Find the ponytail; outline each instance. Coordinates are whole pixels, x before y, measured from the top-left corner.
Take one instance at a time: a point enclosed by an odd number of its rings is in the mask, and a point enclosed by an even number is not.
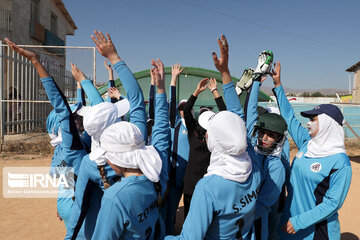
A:
[[[98,170],[100,174],[101,179],[103,183],[105,189],[109,188],[110,186],[110,184],[106,176],[105,168],[103,164],[102,166],[97,166]]]
[[[159,207],[163,207],[165,205],[165,201],[162,195],[161,190],[162,188],[159,182],[155,182],[153,183],[157,194],[157,206]]]

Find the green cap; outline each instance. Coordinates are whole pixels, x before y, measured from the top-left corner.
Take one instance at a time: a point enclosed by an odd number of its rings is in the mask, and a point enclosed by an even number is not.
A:
[[[263,129],[267,130],[272,131],[279,134],[284,135],[287,128],[287,125],[283,117],[275,113],[264,113],[259,119],[255,125],[255,128],[259,129]]]

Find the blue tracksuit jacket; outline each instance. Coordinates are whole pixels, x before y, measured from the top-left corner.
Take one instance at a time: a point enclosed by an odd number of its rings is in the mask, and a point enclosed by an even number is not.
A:
[[[259,196],[257,200],[255,214],[256,212],[255,223],[255,234],[257,239],[262,239],[267,240],[269,237],[269,231],[268,227],[269,223],[268,218],[271,211],[271,207],[278,202],[281,191],[282,191],[285,180],[285,169],[281,159],[281,154],[279,157],[275,156],[267,156],[254,152],[256,159],[259,163],[262,178]],[[254,127],[258,118],[257,105],[258,107],[258,95],[260,87],[260,81],[254,81],[250,90],[249,97],[245,105],[246,111],[246,123],[248,135],[248,139],[252,142],[250,147],[253,149],[257,143],[257,134],[253,138]]]
[[[103,188],[103,184],[99,172],[97,168],[97,164],[89,159],[89,154],[83,159],[81,168],[76,185],[75,198],[75,203],[70,216],[69,225],[65,239],[76,239],[85,219],[85,235],[87,239],[91,239],[94,228],[103,192],[98,189]],[[143,135],[146,136],[146,116],[144,101],[144,98],[140,87],[130,70],[122,60],[113,66],[118,75],[121,80],[130,103],[130,121],[138,126]],[[90,99],[90,103],[92,106],[104,101],[93,85],[90,80],[83,80],[81,83],[84,90],[88,96],[92,96]],[[118,178],[113,169],[106,163],[105,168],[106,175],[112,185]]]
[[[157,194],[154,187],[154,184],[143,175],[141,176],[129,176],[116,183],[107,190],[104,194],[93,237],[93,239],[154,239],[155,235],[159,234],[156,224],[159,220],[159,210],[156,205],[157,201]],[[170,135],[168,130],[169,126],[168,117],[168,105],[165,93],[156,95],[155,111],[156,119],[152,134],[153,145],[158,152],[162,160],[163,164],[160,179],[161,186],[165,191],[167,179],[168,143]],[[143,121],[146,122],[146,117]]]
[[[288,125],[288,129],[299,151],[293,161],[291,166],[290,185],[281,222],[282,225],[290,220],[296,232],[295,236],[280,232],[281,239],[340,239],[341,234],[337,211],[341,208],[350,186],[352,172],[350,162],[348,156],[343,153],[321,158],[309,158],[304,156],[307,150],[307,144],[311,137],[308,132],[295,117],[293,109],[287,99],[282,86],[272,89],[278,101],[281,113]]]

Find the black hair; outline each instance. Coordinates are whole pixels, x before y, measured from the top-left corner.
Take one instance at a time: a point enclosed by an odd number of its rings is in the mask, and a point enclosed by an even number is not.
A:
[[[164,206],[165,204],[165,200],[162,195],[161,190],[162,188],[159,182],[153,182],[155,189],[155,190],[157,194],[157,205],[159,208]]]
[[[100,166],[97,166],[98,170],[100,174],[101,179],[103,183],[105,189],[109,188],[110,186],[110,184],[106,176],[105,167],[104,165]]]

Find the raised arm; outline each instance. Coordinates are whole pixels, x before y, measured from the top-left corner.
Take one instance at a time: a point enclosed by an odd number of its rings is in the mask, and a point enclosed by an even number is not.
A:
[[[81,103],[84,107],[86,105],[85,94],[84,90],[82,88],[80,83],[78,82],[77,81],[77,86],[76,101],[77,103]]]
[[[289,132],[298,148],[300,148],[306,140],[310,139],[310,135],[309,135],[307,130],[301,125],[300,121],[296,119],[294,111],[288,100],[286,96],[280,80],[281,66],[279,60],[276,65],[274,63],[274,68],[270,74],[273,80],[275,87],[273,90],[273,92],[277,100],[281,115],[282,115],[286,122],[288,127]]]
[[[229,48],[226,37],[223,35],[221,35],[221,40],[220,37],[217,41],[220,49],[220,58],[218,58],[215,52],[212,53],[214,64],[218,71],[220,72],[223,84],[223,88],[225,101],[227,110],[239,115],[243,120],[244,118],[242,108],[233,83],[228,66]]]
[[[261,84],[266,78],[266,76],[256,75],[253,80],[252,86],[250,87],[250,91],[249,91],[244,105],[245,113],[245,119],[247,130],[248,139],[249,137],[250,139],[252,135],[254,130],[254,127],[257,121],[258,117],[258,113],[257,109],[258,105],[258,96]]]
[[[122,97],[119,91],[116,87],[110,87],[112,88],[108,88],[108,93],[110,98],[113,98],[117,100],[121,100],[122,98]]]
[[[189,130],[188,133],[188,134],[192,134],[192,130],[194,129],[196,125],[196,121],[193,116],[191,111],[192,111],[194,105],[198,95],[205,90],[206,90],[208,82],[208,78],[203,78],[198,84],[196,89],[194,92],[190,97],[187,102],[184,108],[184,117],[187,129]]]
[[[166,189],[166,185],[168,178],[168,162],[169,144],[170,138],[169,121],[168,104],[165,89],[165,79],[160,77],[158,73],[158,69],[155,69],[154,73],[157,87],[158,91],[155,98],[156,103],[155,104],[155,118],[154,125],[152,129],[152,144],[159,154],[162,160],[162,168],[160,176],[160,183],[162,187],[162,193],[163,195]]]
[[[61,129],[63,142],[62,143],[65,148],[73,150],[82,150],[83,146],[80,139],[70,108],[64,95],[53,79],[48,73],[45,68],[41,63],[38,58],[36,54],[32,52],[19,47],[8,39],[6,37],[5,41],[9,46],[13,50],[17,52],[21,55],[30,60],[38,72],[45,90],[50,102],[54,108],[56,113],[59,118],[60,125]]]
[[[129,112],[130,122],[138,126],[145,139],[147,135],[146,113],[145,108],[144,97],[141,89],[137,81],[130,70],[126,65],[124,61],[120,58],[112,41],[109,34],[106,34],[106,38],[101,31],[94,31],[94,33],[91,37],[96,45],[96,48],[101,55],[110,60],[110,61],[118,75],[126,92],[128,99],[130,103],[130,110]]]
[[[154,109],[155,101],[154,103],[155,93],[155,68],[153,68],[150,70],[151,80],[151,84],[149,90],[149,117],[150,119],[154,119],[155,117]]]
[[[75,64],[71,63],[70,62],[71,67],[71,71],[73,76],[78,83],[80,83],[85,92],[88,97],[90,101],[90,105],[93,106],[103,102],[103,100],[101,96],[93,84],[91,80],[87,79],[85,75]]]
[[[222,97],[221,96],[218,91],[217,84],[217,82],[215,78],[210,78],[208,87],[210,91],[213,95],[216,103],[218,107],[219,111],[223,111],[226,110],[226,106],[224,102]]]
[[[105,58],[104,65],[108,72],[108,87],[109,89],[114,88],[115,88],[115,83],[113,75],[113,70],[110,64],[108,64],[106,59]],[[115,103],[120,99],[111,97],[110,96],[109,94],[110,100],[113,103]]]
[[[171,128],[175,128],[175,126],[178,118],[179,119],[180,118],[179,114],[177,110],[177,105],[176,92],[176,88],[178,77],[184,69],[185,68],[181,68],[181,64],[175,64],[171,66],[172,70],[172,77],[170,87],[170,110],[169,108],[170,114],[170,124]]]

